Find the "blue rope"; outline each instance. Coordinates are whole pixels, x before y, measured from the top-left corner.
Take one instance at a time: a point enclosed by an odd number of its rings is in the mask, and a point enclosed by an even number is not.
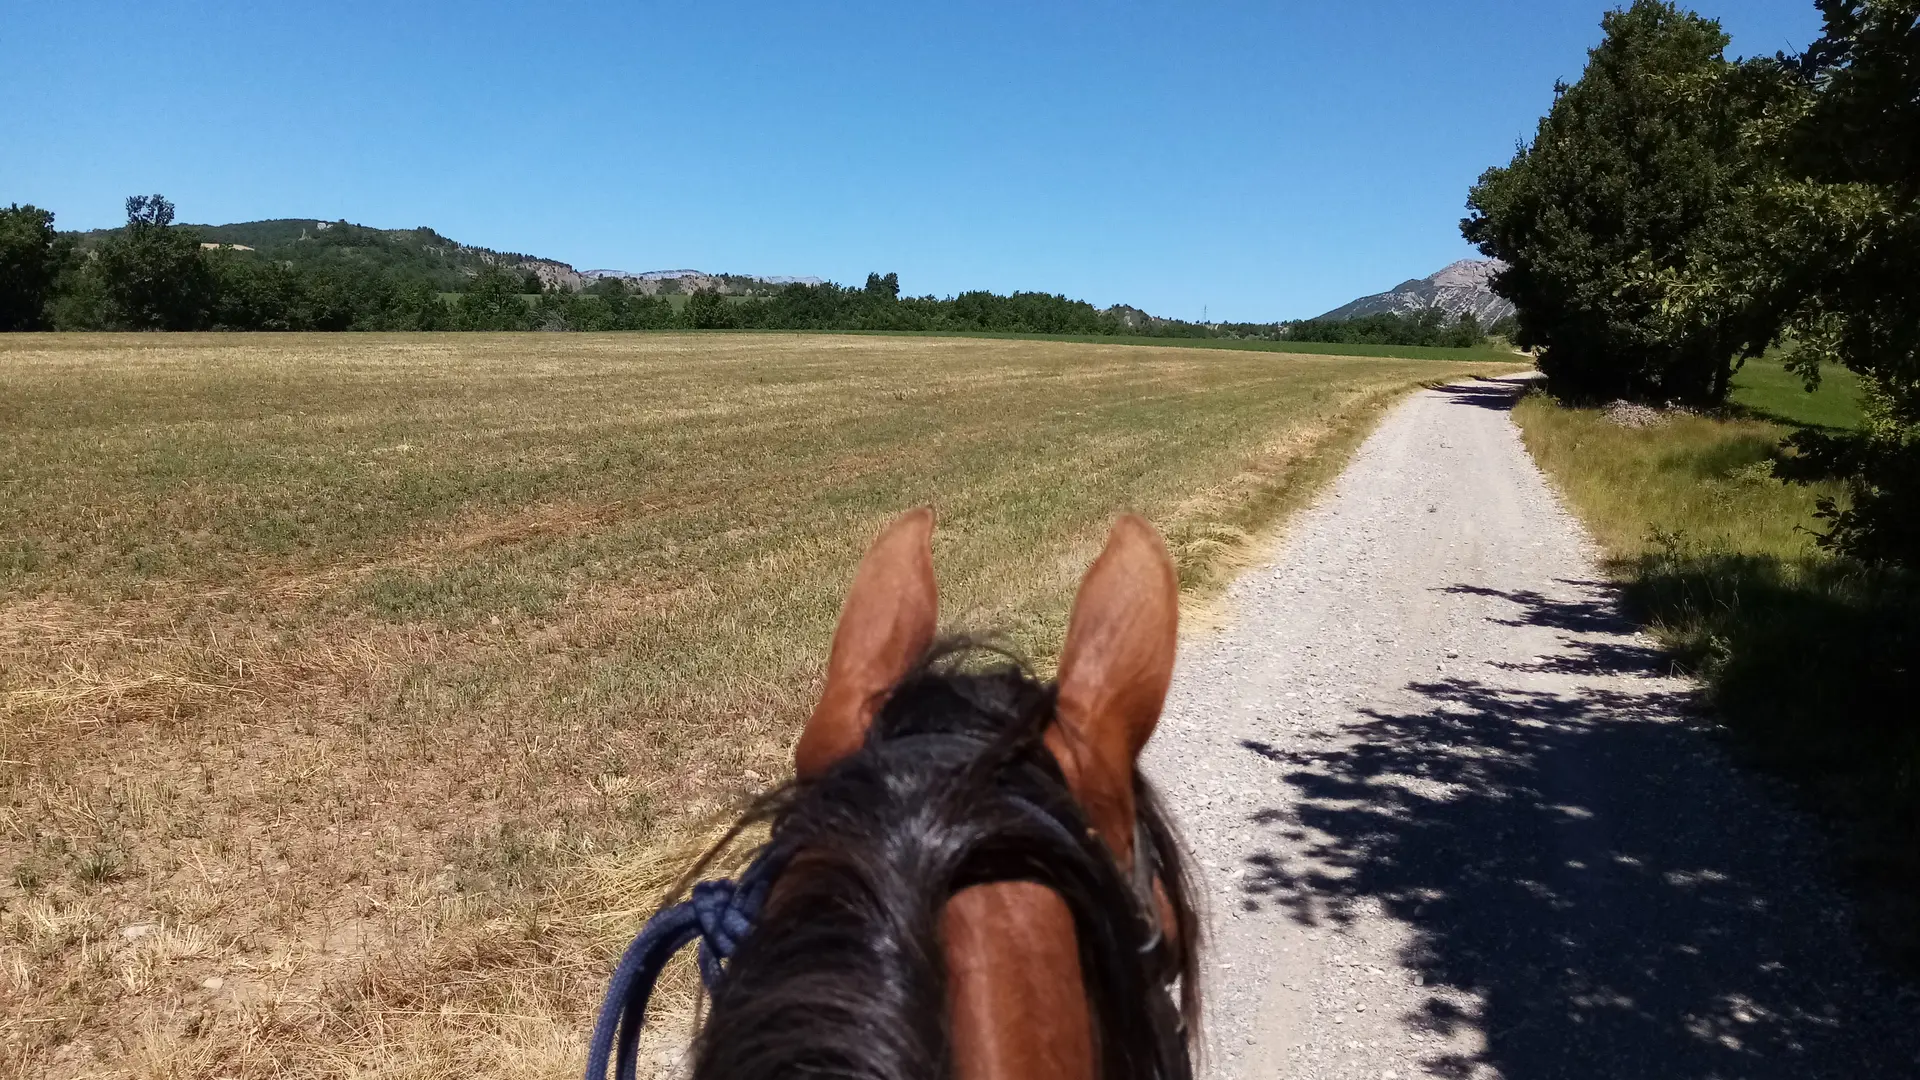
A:
[[[764,852],[734,881],[709,881],[694,885],[689,899],[656,913],[626,950],[616,968],[593,1030],[586,1073],[587,1080],[605,1080],[610,1059],[616,1066],[616,1080],[635,1080],[638,1041],[649,997],[665,965],[682,948],[697,938],[702,942],[697,956],[703,981],[710,990],[719,982],[726,962],[751,931],[781,861]]]

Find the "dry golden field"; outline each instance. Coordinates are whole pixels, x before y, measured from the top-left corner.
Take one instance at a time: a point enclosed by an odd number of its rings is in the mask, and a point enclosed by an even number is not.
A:
[[[1044,668],[1057,643],[1074,583],[1118,509],[1140,509],[1170,536],[1188,585],[1201,591],[1257,531],[1330,474],[1382,406],[1415,383],[1494,369],[1493,365],[1002,340],[711,334],[706,335],[8,336],[0,339],[0,1076],[574,1076],[610,959],[670,877],[743,795],[777,781],[819,671],[844,582],[870,534],[900,508],[933,503],[946,616],[954,627],[1002,629]]]

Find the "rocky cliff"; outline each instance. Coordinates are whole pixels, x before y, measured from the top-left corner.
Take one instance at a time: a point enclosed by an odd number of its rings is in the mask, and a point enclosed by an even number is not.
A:
[[[1429,308],[1438,308],[1456,317],[1471,311],[1484,326],[1515,312],[1514,304],[1491,291],[1490,280],[1504,265],[1495,260],[1466,259],[1458,261],[1425,278],[1410,280],[1388,291],[1359,298],[1318,317],[1322,320],[1341,320],[1376,314],[1414,314]]]

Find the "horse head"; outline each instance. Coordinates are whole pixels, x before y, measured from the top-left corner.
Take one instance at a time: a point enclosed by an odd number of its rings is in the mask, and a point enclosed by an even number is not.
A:
[[[752,923],[723,969],[710,963],[712,1003],[693,1050],[696,1080],[802,1075],[997,1080],[1186,1077],[1197,1012],[1196,930],[1179,843],[1136,763],[1157,724],[1173,671],[1177,635],[1178,579],[1161,537],[1139,517],[1120,517],[1076,595],[1055,682],[1042,684],[1012,662],[981,669],[976,651],[938,639],[938,594],[931,549],[933,514],[924,508],[896,518],[873,543],[857,569],[834,636],[822,694],[795,748],[795,779],[752,814],[772,823]]]

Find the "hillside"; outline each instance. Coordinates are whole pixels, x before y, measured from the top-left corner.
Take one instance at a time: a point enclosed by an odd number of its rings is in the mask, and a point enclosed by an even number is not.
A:
[[[1391,290],[1359,298],[1320,316],[1320,321],[1337,321],[1378,314],[1413,315],[1430,308],[1439,308],[1455,318],[1471,311],[1483,326],[1514,313],[1514,304],[1492,292],[1489,279],[1504,266],[1493,260],[1465,259],[1456,262],[1425,278],[1409,280]]]
[[[274,219],[215,225],[190,225],[206,242],[235,246],[260,259],[289,263],[302,268],[376,269],[396,276],[427,279],[441,292],[456,292],[484,265],[497,264],[515,272],[537,276],[545,286],[580,290],[603,278],[622,278],[637,292],[649,294],[713,291],[737,295],[762,294],[781,284],[796,281],[815,283],[819,278],[770,277],[686,270],[640,272],[600,269],[581,271],[562,261],[461,243],[424,226],[412,229],[381,229],[345,222],[302,219]],[[109,229],[72,234],[84,248],[119,230]]]

